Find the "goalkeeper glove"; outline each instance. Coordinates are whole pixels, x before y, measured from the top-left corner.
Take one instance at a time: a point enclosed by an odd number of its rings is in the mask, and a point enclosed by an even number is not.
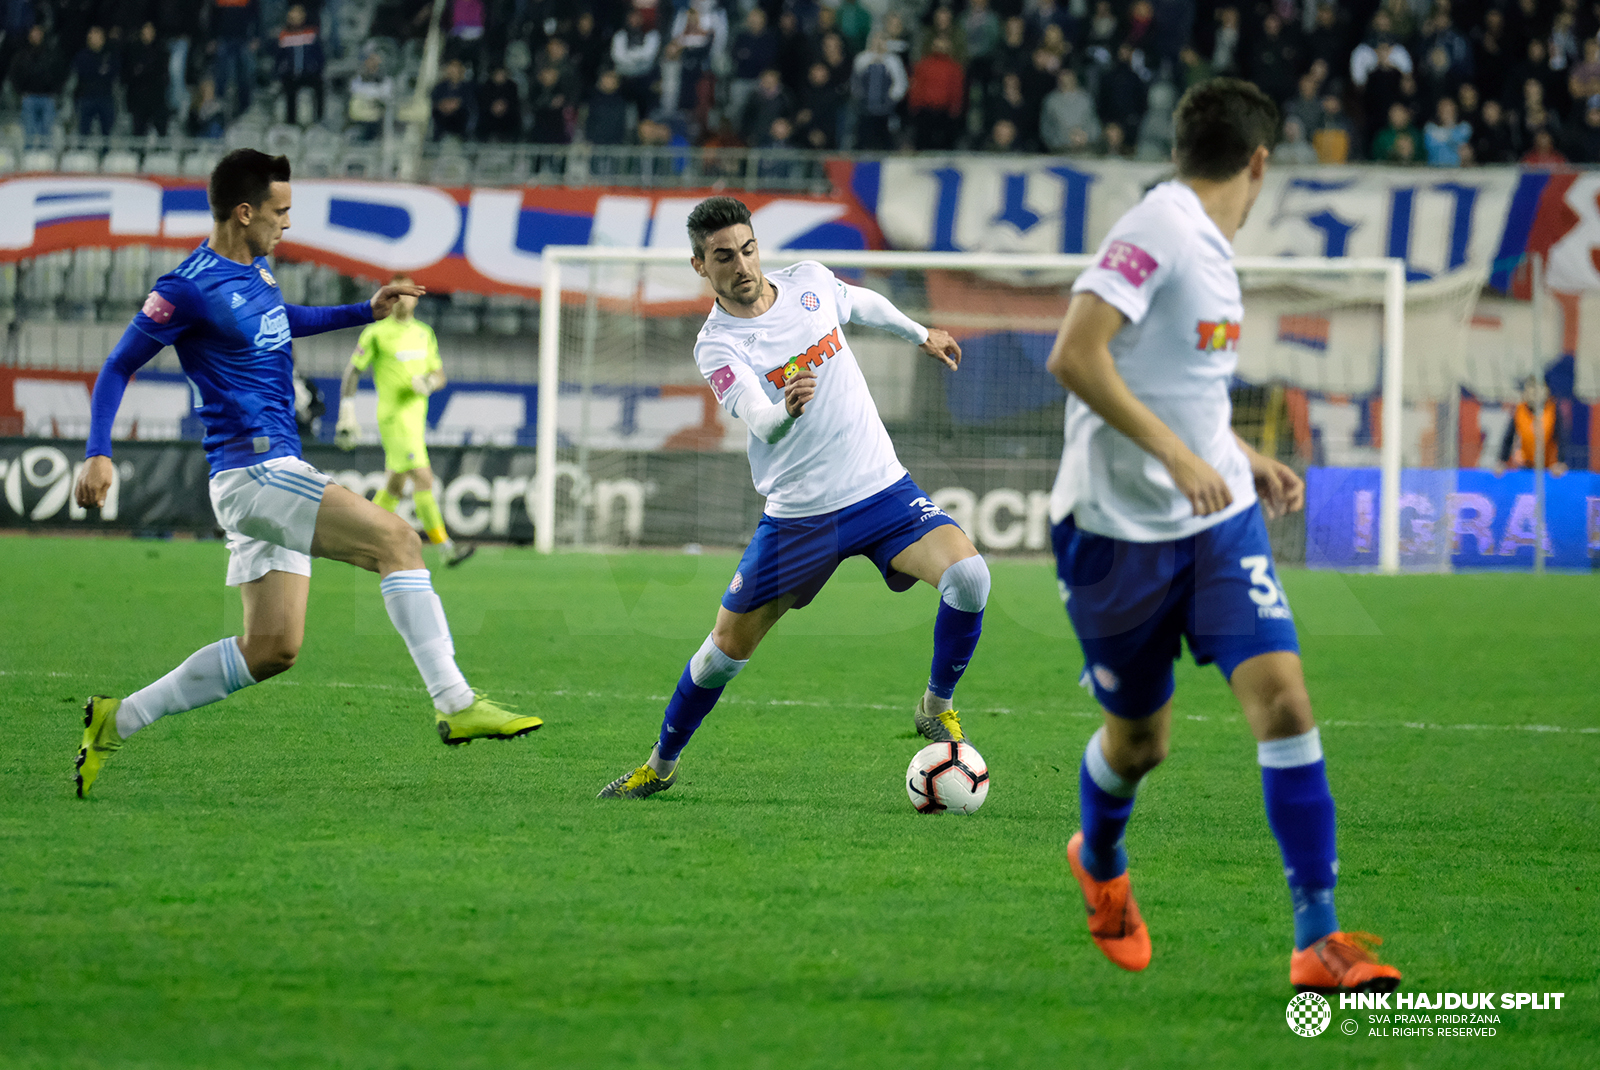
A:
[[[412,376],[411,384],[413,391],[418,395],[422,397],[426,397],[430,395],[432,391],[429,374]]]
[[[343,398],[340,403],[339,416],[336,426],[335,441],[338,447],[347,451],[355,448],[361,433],[360,427],[355,415],[354,402],[353,398]]]

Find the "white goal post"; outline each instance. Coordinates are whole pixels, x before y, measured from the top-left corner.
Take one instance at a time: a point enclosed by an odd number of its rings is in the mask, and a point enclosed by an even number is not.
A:
[[[1400,499],[1406,285],[1406,265],[1400,258],[1309,258],[1237,257],[1234,262],[1239,271],[1281,272],[1294,275],[1364,276],[1382,281],[1382,350],[1381,483],[1378,534],[1380,571],[1392,574],[1400,571]],[[536,426],[535,499],[530,510],[534,521],[536,550],[547,554],[555,548],[558,425],[561,372],[562,264],[638,264],[642,270],[651,265],[686,263],[688,249],[551,245],[543,249]],[[763,263],[776,266],[814,259],[834,268],[959,270],[964,271],[1077,272],[1093,264],[1093,256],[822,250],[763,251]]]

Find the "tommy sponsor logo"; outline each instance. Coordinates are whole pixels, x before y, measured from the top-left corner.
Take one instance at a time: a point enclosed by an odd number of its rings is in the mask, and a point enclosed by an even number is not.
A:
[[[176,307],[154,290],[149,295],[141,310],[149,319],[159,324],[165,324],[169,322]]]
[[[736,376],[731,366],[722,366],[711,373],[706,377],[716,399],[719,403],[724,400],[728,391],[736,381]]]
[[[1197,349],[1203,351],[1236,350],[1240,334],[1240,324],[1236,322],[1222,321],[1202,321],[1197,322],[1198,343]]]
[[[1159,265],[1151,255],[1136,245],[1119,240],[1111,243],[1098,267],[1118,272],[1133,286],[1139,287],[1149,278]]]
[[[820,306],[820,300],[815,292],[807,291],[801,295],[800,301],[803,307],[809,312],[815,312],[819,310]]]
[[[253,341],[254,346],[263,349],[277,349],[289,343],[291,338],[290,329],[285,308],[281,305],[264,314],[260,318],[258,331]]]
[[[808,348],[804,353],[796,356],[782,366],[773,369],[764,376],[773,386],[782,389],[795,372],[786,373],[789,366],[800,367],[818,367],[827,359],[837,354],[842,348],[842,340],[839,333],[839,328],[835,328]]]

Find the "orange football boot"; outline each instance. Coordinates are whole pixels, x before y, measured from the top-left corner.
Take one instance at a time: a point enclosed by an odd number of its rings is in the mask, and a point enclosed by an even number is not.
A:
[[[1108,881],[1096,881],[1079,862],[1084,833],[1078,831],[1069,841],[1067,855],[1070,867],[1082,890],[1088,915],[1088,927],[1095,944],[1113,963],[1129,971],[1140,971],[1148,966],[1152,955],[1150,938],[1131,891],[1130,881],[1126,872]]]
[[[1384,993],[1394,991],[1402,978],[1397,968],[1379,963],[1371,949],[1383,942],[1380,937],[1364,932],[1335,932],[1291,956],[1290,981],[1298,992],[1313,991],[1324,995],[1335,992],[1361,992]]]

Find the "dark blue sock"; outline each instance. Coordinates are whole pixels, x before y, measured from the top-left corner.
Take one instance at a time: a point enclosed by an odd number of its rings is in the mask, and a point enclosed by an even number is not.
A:
[[[1080,862],[1094,879],[1103,881],[1112,879],[1126,871],[1127,859],[1123,843],[1124,834],[1135,801],[1134,797],[1124,798],[1110,794],[1096,784],[1089,772],[1086,763],[1080,763],[1080,819],[1084,838],[1080,851]]]
[[[934,695],[947,700],[951,698],[956,685],[967,667],[981,634],[983,611],[969,612],[953,608],[941,599],[934,628],[934,650],[928,688]]]
[[[1295,946],[1298,951],[1339,929],[1334,907],[1334,889],[1337,879],[1335,806],[1327,782],[1324,761],[1288,768],[1262,767],[1262,778],[1268,822],[1279,844],[1294,906]]]
[[[705,717],[713,708],[723,691],[724,687],[706,688],[695,685],[687,665],[666,708],[657,750],[660,758],[671,761],[677,758]]]

